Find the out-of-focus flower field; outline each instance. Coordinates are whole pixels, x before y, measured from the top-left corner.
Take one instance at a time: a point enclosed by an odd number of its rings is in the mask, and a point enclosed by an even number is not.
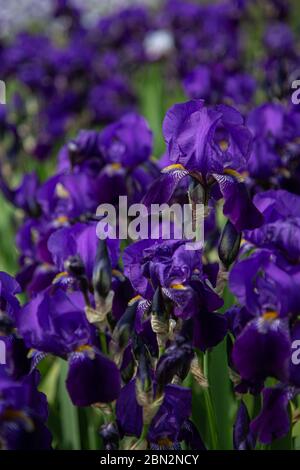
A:
[[[0,449],[205,450],[241,450],[300,449],[300,12],[297,0],[217,0],[213,2],[185,0],[110,2],[72,0],[28,1],[5,3],[0,20],[0,408]],[[119,196],[126,196],[128,207],[142,203],[149,218],[154,203],[191,207],[194,226],[198,204],[203,208],[204,244],[190,251],[187,237],[161,236],[163,221],[158,219],[159,237],[101,237],[101,217],[96,209],[103,203],[120,213]],[[132,222],[132,214],[126,215],[126,222]],[[114,230],[121,231],[120,218]]]

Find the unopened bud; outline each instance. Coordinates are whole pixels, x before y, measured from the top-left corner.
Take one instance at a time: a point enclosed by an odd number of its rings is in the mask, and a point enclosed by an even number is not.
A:
[[[219,244],[218,251],[219,257],[226,269],[228,269],[235,260],[238,255],[240,246],[241,238],[241,233],[237,231],[232,223],[228,220],[222,232],[221,238]]]
[[[81,290],[84,296],[85,302],[87,306],[90,306],[89,295],[89,285],[88,280],[85,273],[85,267],[81,258],[79,255],[73,255],[75,256],[70,256],[65,263],[65,268],[73,277],[79,281],[80,287]]]
[[[99,242],[95,262],[93,272],[93,279],[92,279],[94,290],[99,298],[105,299],[109,293],[111,288],[112,274],[112,270],[110,257],[108,251],[105,240],[99,240]]]
[[[133,346],[133,352],[138,366],[137,371],[136,382],[138,387],[140,391],[153,397],[152,383],[151,370],[152,370],[151,365],[151,357],[148,349],[142,340],[138,335],[134,335],[133,342],[132,340]]]
[[[153,297],[152,305],[151,326],[153,331],[157,337],[158,346],[160,350],[164,348],[168,339],[169,335],[169,317],[165,307],[163,295],[160,287],[158,287]]]
[[[154,315],[162,321],[168,318],[163,296],[161,289],[158,287],[155,292],[153,297],[152,304],[152,314]]]
[[[156,370],[156,377],[158,388],[157,388],[159,396],[164,389],[165,386],[173,380],[176,375],[181,381],[185,379],[190,369],[190,365],[192,360],[194,356],[194,352],[192,347],[190,343],[186,343],[183,338],[179,338],[173,345],[169,347],[166,351],[161,357],[158,363]]]
[[[131,336],[133,331],[136,314],[137,309],[139,300],[128,306],[125,312],[117,323],[114,329],[113,336],[113,340],[120,350],[122,350],[126,347]]]

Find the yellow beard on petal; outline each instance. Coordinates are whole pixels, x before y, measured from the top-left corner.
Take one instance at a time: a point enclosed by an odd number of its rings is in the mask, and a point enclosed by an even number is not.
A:
[[[129,306],[133,305],[135,302],[142,299],[141,295],[138,295],[136,296],[131,299],[130,300],[128,303]]]
[[[166,167],[161,170],[162,173],[167,173],[173,170],[181,170],[185,171],[186,170],[183,165],[182,165],[178,163],[176,164],[172,164]]]
[[[173,289],[178,290],[182,290],[186,289],[184,285],[182,284],[171,284],[170,288],[171,287]]]
[[[240,173],[233,169],[229,168],[225,168],[224,170],[224,174],[229,175],[234,177],[237,181],[242,182],[244,181],[244,178]]]
[[[157,442],[157,444],[161,447],[170,447],[174,444],[173,443],[168,437],[162,437],[164,438],[160,438]]]
[[[269,321],[275,320],[279,316],[278,312],[274,311],[268,311],[263,314],[263,319]]]

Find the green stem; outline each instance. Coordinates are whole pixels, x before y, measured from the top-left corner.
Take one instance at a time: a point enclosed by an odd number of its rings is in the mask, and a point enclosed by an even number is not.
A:
[[[216,422],[216,418],[212,401],[210,393],[209,388],[207,388],[204,393],[205,393],[205,402],[207,410],[208,419],[208,423],[210,434],[211,440],[212,450],[217,450],[218,448],[218,441],[216,429],[217,429]],[[204,374],[208,381],[208,351],[204,356]]]
[[[100,334],[100,341],[102,352],[106,355],[108,355],[108,351],[106,337],[105,333],[101,331]]]

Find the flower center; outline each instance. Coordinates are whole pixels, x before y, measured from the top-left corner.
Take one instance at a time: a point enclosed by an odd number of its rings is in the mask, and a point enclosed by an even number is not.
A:
[[[138,295],[136,296],[131,299],[130,300],[128,303],[129,306],[133,305],[136,301],[138,301],[142,299],[141,295]]]
[[[171,287],[173,289],[180,290],[184,290],[185,288],[186,287],[182,284],[171,284],[170,288]]]
[[[70,194],[68,190],[64,187],[62,183],[57,183],[55,189],[56,195],[60,198],[65,199],[70,197]]]
[[[279,316],[278,312],[274,311],[268,311],[263,314],[263,319],[267,321],[271,321],[275,320]]]
[[[118,170],[121,169],[121,164],[117,162],[111,164],[111,168],[114,170]]]
[[[69,274],[67,271],[63,271],[63,272],[58,273],[55,277],[52,282],[54,284],[60,280],[61,279],[70,275]]]
[[[87,345],[82,345],[77,347],[76,350],[76,352],[83,352],[87,351],[89,352],[93,351],[93,348],[89,345],[85,344]]]
[[[228,150],[229,146],[229,142],[225,140],[221,140],[219,143],[219,145],[220,149],[224,152]]]
[[[60,215],[62,216],[58,216],[55,220],[55,223],[62,225],[68,222],[68,217],[65,215]]]

